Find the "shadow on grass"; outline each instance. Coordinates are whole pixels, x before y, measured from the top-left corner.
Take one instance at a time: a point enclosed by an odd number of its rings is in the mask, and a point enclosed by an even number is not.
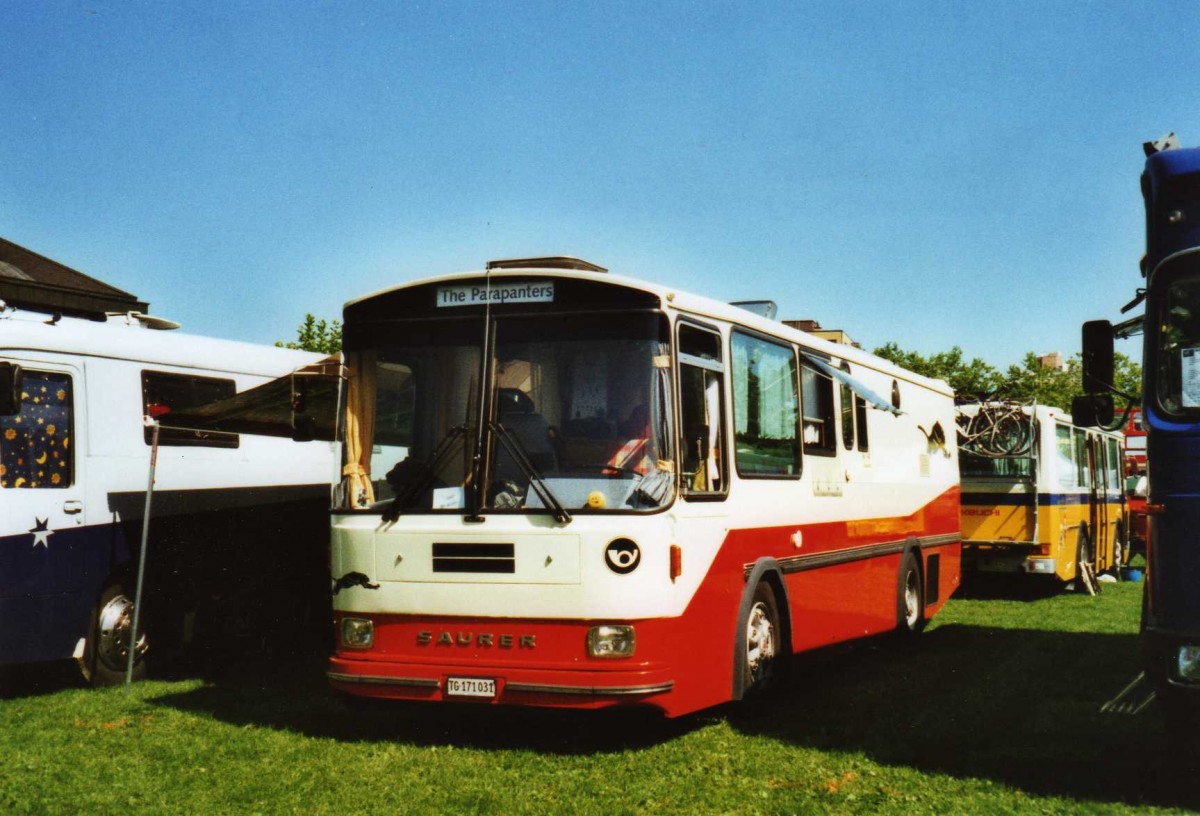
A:
[[[204,714],[237,725],[255,725],[348,742],[403,742],[417,746],[443,746],[527,750],[550,754],[583,755],[639,749],[665,742],[713,721],[713,714],[668,720],[655,710],[633,707],[603,711],[588,711],[502,707],[486,704],[383,701],[379,703],[344,699],[327,686],[324,661],[307,660],[303,664],[279,665],[217,678],[205,686],[151,698],[148,703]]]
[[[743,733],[816,750],[861,753],[876,762],[967,779],[991,780],[1034,795],[1060,796],[1084,802],[1197,807],[1195,769],[1180,769],[1180,757],[1167,749],[1157,705],[1138,715],[1100,714],[1100,709],[1140,671],[1137,635],[1022,630],[951,623],[934,628],[913,645],[878,639],[800,656],[786,686],[769,699],[726,706],[671,721],[648,709],[623,709],[594,712],[493,707],[489,705],[394,703],[367,709],[350,709],[324,682],[324,661],[317,655],[299,655],[290,660],[251,661],[209,676],[207,685],[151,698],[147,702],[201,714],[237,725],[255,725],[348,742],[403,742],[418,746],[447,746],[584,755],[649,748],[722,720]]]
[[[994,573],[964,573],[962,586],[956,594],[958,599],[987,600],[1022,600],[1035,601],[1053,597],[1068,591],[1055,576]]]
[[[73,660],[34,664],[0,666],[0,699],[43,696],[68,689],[79,688],[85,685],[78,667]]]
[[[937,628],[912,648],[883,640],[798,658],[788,686],[775,698],[727,710],[728,721],[741,732],[821,750],[860,752],[877,762],[963,778],[990,779],[1032,794],[1061,796],[1085,801],[1196,807],[1197,774],[1167,749],[1157,704],[1138,715],[1102,714],[1099,709],[1140,671],[1138,636],[1016,630],[951,624]]]

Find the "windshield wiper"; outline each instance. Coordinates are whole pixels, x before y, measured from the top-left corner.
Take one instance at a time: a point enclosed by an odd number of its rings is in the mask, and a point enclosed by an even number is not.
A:
[[[557,498],[541,476],[516,435],[497,421],[491,421],[488,426],[497,436],[510,456],[528,480],[545,507],[551,510],[555,519],[564,524],[569,523],[573,518]]]
[[[417,478],[409,482],[397,494],[382,516],[385,522],[394,522],[400,517],[401,511],[432,485],[440,468],[452,451],[455,442],[466,436],[467,425],[459,425],[451,428],[441,440],[431,455],[420,465],[421,471]]]

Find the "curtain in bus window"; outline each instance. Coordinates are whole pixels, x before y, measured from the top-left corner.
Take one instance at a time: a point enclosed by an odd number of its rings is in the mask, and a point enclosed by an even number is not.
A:
[[[721,410],[721,383],[720,378],[713,376],[706,376],[705,399],[706,419],[708,424],[709,444],[709,455],[707,459],[707,471],[710,490],[721,490],[720,446],[721,430],[720,424]]]
[[[72,482],[73,443],[72,406],[72,383],[69,375],[26,370],[25,374],[20,414],[0,418],[0,487],[25,488],[67,488]]]
[[[360,352],[347,352],[346,356],[350,377],[347,397],[345,461],[342,471],[347,499],[353,506],[365,506],[375,501],[370,462],[372,441],[374,437],[376,390],[375,384],[376,367],[374,351]]]

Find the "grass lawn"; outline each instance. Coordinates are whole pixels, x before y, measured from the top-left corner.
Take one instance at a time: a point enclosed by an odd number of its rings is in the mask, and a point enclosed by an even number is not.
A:
[[[1139,715],[1100,714],[1099,709],[1139,671],[1137,631],[1141,584],[1106,585],[1101,596],[993,592],[952,600],[915,646],[879,640],[800,658],[782,695],[743,706],[726,706],[670,722],[644,712],[555,712],[472,706],[396,706],[383,711],[349,711],[326,690],[320,662],[286,661],[259,668],[252,679],[150,681],[127,689],[86,690],[53,671],[24,672],[0,704],[0,812],[7,813],[631,813],[1121,813],[1186,812],[1185,791],[1200,779],[1173,784],[1156,705]]]

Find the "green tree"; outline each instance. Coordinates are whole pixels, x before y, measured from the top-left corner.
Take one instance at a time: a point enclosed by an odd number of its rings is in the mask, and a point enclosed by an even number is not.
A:
[[[1081,355],[1076,354],[1067,361],[1065,370],[1046,368],[1040,365],[1036,354],[1027,353],[1019,365],[1010,366],[1007,372],[1008,383],[1005,389],[1005,396],[1027,402],[1035,401],[1041,404],[1070,409],[1072,398],[1082,393]],[[1116,353],[1114,360],[1114,384],[1117,390],[1133,398],[1133,404],[1141,403],[1142,373],[1140,365],[1124,354]],[[1114,400],[1119,410],[1123,410],[1130,401],[1118,393]]]
[[[965,360],[962,348],[956,345],[946,352],[940,352],[927,356],[901,349],[894,341],[874,350],[875,354],[923,376],[944,380],[961,396],[979,397],[993,392],[1003,384],[1005,378],[996,368],[979,358]]]
[[[318,320],[309,312],[297,330],[298,340],[293,342],[276,341],[275,346],[333,355],[341,351],[342,345],[342,326],[340,321],[335,320],[330,323],[323,319]]]
[[[1077,354],[1067,361],[1065,369],[1043,367],[1035,353],[1026,353],[1020,364],[1010,365],[1004,373],[977,357],[965,362],[962,349],[956,345],[949,351],[926,356],[902,349],[895,342],[888,342],[873,353],[919,374],[947,381],[960,397],[978,398],[994,394],[998,398],[1069,409],[1073,397],[1082,393],[1081,378],[1081,357]],[[1124,354],[1116,353],[1114,363],[1114,384],[1118,390],[1133,397],[1134,404],[1140,403],[1142,373],[1140,365]],[[1118,395],[1115,400],[1118,408],[1123,410],[1128,401]]]

